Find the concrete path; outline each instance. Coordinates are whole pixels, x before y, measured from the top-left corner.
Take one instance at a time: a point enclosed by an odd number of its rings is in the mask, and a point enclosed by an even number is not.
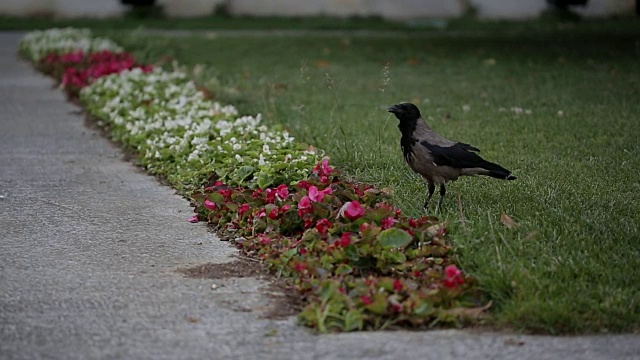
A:
[[[106,140],[85,126],[77,107],[66,102],[61,91],[52,87],[52,81],[36,73],[30,65],[16,58],[17,45],[21,34],[0,32],[0,359],[418,359],[640,359],[640,337],[632,335],[569,337],[522,336],[507,334],[482,334],[466,331],[395,332],[359,333],[319,336],[295,324],[295,319],[273,320],[264,317],[275,301],[265,281],[253,278],[233,278],[213,281],[184,278],[176,269],[209,262],[230,262],[235,250],[226,243],[218,241],[203,225],[185,222],[191,213],[188,203],[171,190],[122,160],[122,154]],[[212,283],[221,286],[212,291]]]

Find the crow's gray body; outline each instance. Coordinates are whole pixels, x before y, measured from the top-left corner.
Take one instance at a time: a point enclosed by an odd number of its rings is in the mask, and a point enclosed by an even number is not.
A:
[[[445,184],[450,181],[455,181],[461,176],[485,175],[501,179],[512,180],[517,179],[510,171],[494,163],[488,162],[475,153],[481,151],[468,144],[451,141],[441,136],[428,126],[421,116],[419,111],[415,105],[407,103],[392,106],[389,111],[395,114],[400,121],[398,126],[402,134],[401,145],[406,162],[414,172],[419,173],[428,184],[428,196],[424,205],[426,209],[435,189],[435,185],[440,185],[440,197],[437,208],[439,211],[446,192]]]

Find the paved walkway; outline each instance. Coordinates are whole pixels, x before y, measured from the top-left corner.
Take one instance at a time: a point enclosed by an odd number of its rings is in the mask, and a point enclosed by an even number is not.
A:
[[[210,262],[229,262],[235,250],[209,233],[204,225],[185,222],[192,212],[187,202],[122,159],[122,153],[99,135],[84,126],[78,108],[66,102],[61,91],[52,87],[52,82],[15,57],[21,34],[0,32],[0,359],[418,359],[640,359],[640,337],[631,335],[571,337],[520,336],[507,334],[480,334],[464,331],[396,332],[359,333],[319,336],[295,324],[295,319],[275,320],[265,318],[265,313],[274,301],[264,281],[251,278],[236,278],[212,281],[185,278],[174,271],[178,268]],[[212,291],[213,283],[224,286]]]

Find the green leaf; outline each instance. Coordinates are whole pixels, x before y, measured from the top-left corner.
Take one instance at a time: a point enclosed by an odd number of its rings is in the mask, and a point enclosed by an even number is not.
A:
[[[215,203],[219,204],[224,202],[225,200],[222,194],[221,194],[217,192],[213,192],[215,193],[208,194],[207,197],[209,200]]]
[[[378,238],[378,240],[384,248],[399,248],[407,246],[412,240],[412,236],[407,232],[397,228],[391,228],[381,232]]]
[[[422,301],[419,305],[415,307],[414,314],[420,317],[424,317],[429,316],[434,313],[435,309],[434,308],[429,302],[425,300],[426,301]]]
[[[264,172],[260,172],[257,177],[257,185],[262,189],[264,189],[273,184],[274,180],[274,177]]]
[[[344,275],[352,273],[353,270],[352,267],[346,264],[340,264],[335,271],[335,274],[338,275]]]
[[[366,309],[376,314],[380,315],[385,313],[387,308],[387,299],[385,295],[380,293],[374,295],[373,301],[372,303],[365,306]]]
[[[240,180],[244,180],[247,178],[251,175],[252,175],[255,169],[251,166],[242,166],[237,171],[236,169],[235,174]]]
[[[404,253],[396,251],[386,251],[383,256],[384,259],[396,264],[400,264],[405,263],[407,259]]]
[[[228,202],[224,204],[229,210],[233,211],[237,211],[238,207],[238,204],[232,202]]]

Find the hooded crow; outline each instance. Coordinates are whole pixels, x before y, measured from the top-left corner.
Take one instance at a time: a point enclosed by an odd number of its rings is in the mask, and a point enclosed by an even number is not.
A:
[[[413,103],[402,103],[390,107],[388,111],[394,114],[400,122],[398,126],[402,134],[400,143],[405,160],[412,170],[422,176],[428,184],[428,193],[423,207],[427,209],[429,202],[433,195],[437,184],[440,188],[440,197],[435,211],[439,211],[446,193],[445,184],[450,181],[455,181],[461,176],[484,175],[500,179],[515,180],[516,178],[510,171],[497,164],[485,160],[475,153],[481,150],[468,144],[449,140],[441,136],[428,126],[422,117],[419,110]]]

